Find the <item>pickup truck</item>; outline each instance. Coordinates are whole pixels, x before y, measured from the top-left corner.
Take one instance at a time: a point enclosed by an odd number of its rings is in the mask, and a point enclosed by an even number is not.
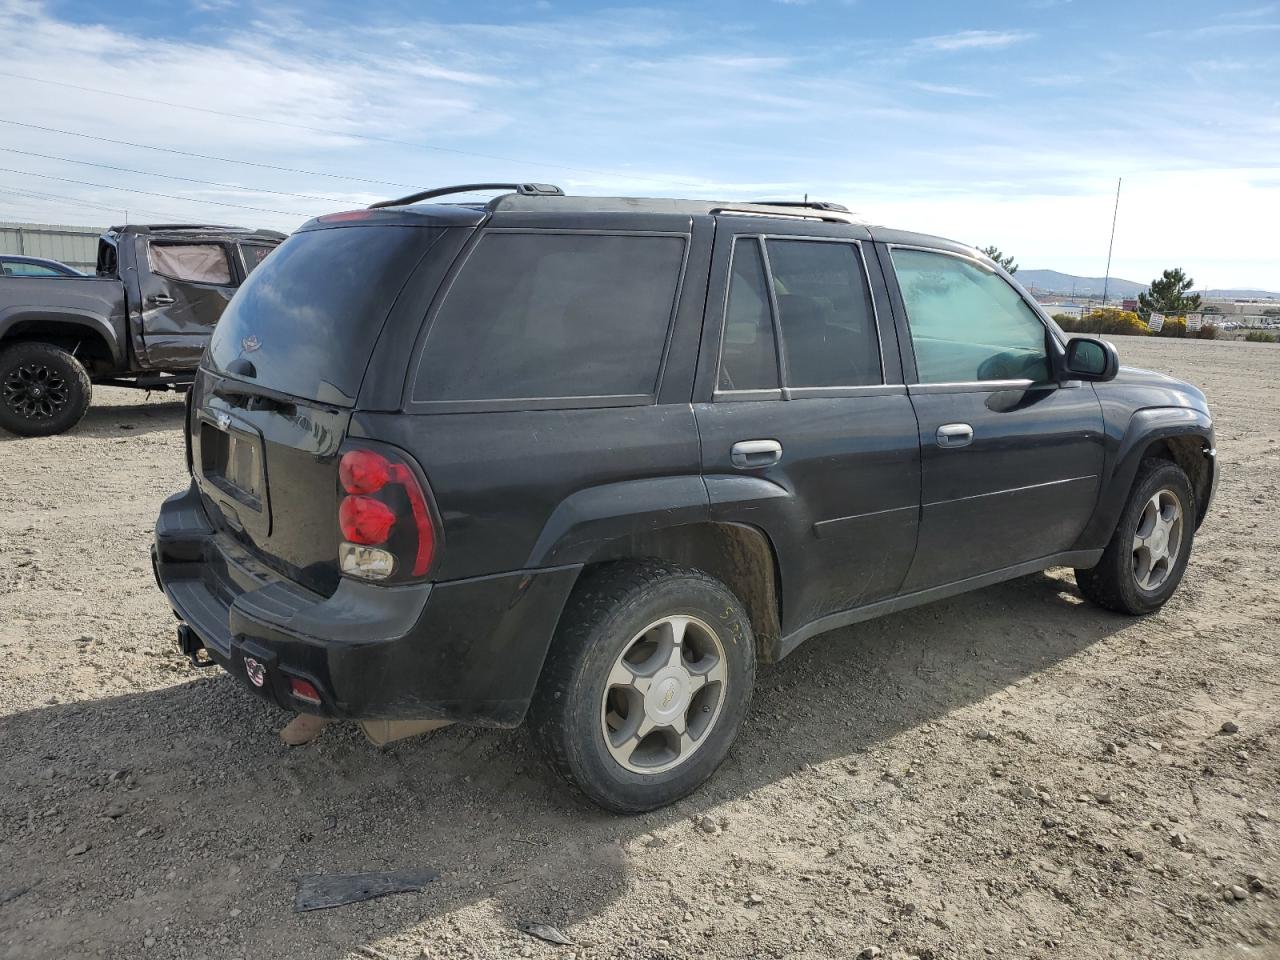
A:
[[[93,383],[153,390],[186,389],[217,321],[239,285],[286,236],[275,231],[211,225],[165,224],[114,226],[100,237],[94,277],[0,276],[0,428],[26,437],[58,434],[75,426],[89,409]]]

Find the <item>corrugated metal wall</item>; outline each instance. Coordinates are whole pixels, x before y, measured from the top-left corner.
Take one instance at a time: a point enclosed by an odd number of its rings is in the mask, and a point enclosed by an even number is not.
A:
[[[96,265],[97,240],[106,227],[86,227],[45,224],[0,222],[0,253],[15,254],[58,260],[84,272],[93,273]]]

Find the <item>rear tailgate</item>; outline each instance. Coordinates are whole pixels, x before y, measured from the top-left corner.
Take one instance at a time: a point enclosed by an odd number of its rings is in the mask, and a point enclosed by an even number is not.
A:
[[[242,544],[251,556],[304,587],[330,596],[339,583],[338,458],[370,359],[401,289],[446,231],[442,228],[363,224],[303,230],[289,238],[247,278],[219,323],[194,387],[191,431],[192,471],[214,529]]]
[[[194,388],[192,434],[193,474],[214,528],[238,540],[267,565],[301,585],[327,595],[332,593],[338,582],[337,470],[336,456],[350,420],[349,410],[296,400],[286,401],[242,394],[243,385],[202,371]]]

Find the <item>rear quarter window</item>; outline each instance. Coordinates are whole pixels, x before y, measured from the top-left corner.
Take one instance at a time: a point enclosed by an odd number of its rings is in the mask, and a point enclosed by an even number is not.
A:
[[[600,397],[634,401],[654,396],[684,263],[685,237],[673,235],[635,235],[492,231],[481,238],[454,279],[427,332],[412,392],[414,402],[551,400]]]

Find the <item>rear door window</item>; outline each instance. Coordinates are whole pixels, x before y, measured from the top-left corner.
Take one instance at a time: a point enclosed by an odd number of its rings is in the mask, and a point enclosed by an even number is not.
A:
[[[634,402],[654,397],[684,261],[685,241],[681,236],[492,231],[480,240],[453,281],[428,330],[411,398],[416,402],[549,400],[587,398]]]
[[[855,243],[812,239],[738,237],[733,251],[717,387],[720,392],[778,389],[778,353],[784,374],[781,385],[791,389],[857,387],[883,384],[884,375],[876,316],[860,249]]]
[[[830,387],[875,385],[883,382],[879,340],[870,293],[858,248],[853,243],[770,239],[766,245],[778,309],[788,387]]]
[[[258,267],[275,248],[273,244],[247,243],[240,243],[239,247],[245,276],[249,275]]]
[[[231,284],[231,271],[225,245],[218,243],[153,243],[148,245],[149,266],[152,273],[177,281],[225,285]]]

